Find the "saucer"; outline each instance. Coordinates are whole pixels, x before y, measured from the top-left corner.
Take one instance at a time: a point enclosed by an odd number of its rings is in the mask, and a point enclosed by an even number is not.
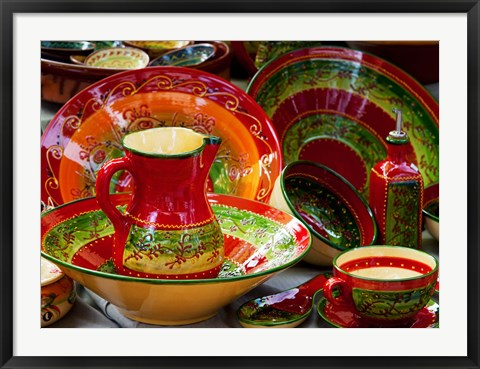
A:
[[[317,312],[326,322],[335,327],[340,328],[380,328],[365,321],[354,312],[353,308],[346,306],[337,306],[333,305],[326,300],[326,298],[322,297],[317,306]],[[432,299],[431,299],[423,309],[418,313],[410,324],[397,327],[399,328],[439,328],[439,304]]]

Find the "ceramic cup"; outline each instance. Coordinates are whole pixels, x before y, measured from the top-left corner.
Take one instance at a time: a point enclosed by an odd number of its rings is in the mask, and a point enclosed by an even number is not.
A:
[[[377,326],[399,326],[409,323],[422,308],[427,304],[434,292],[438,274],[438,262],[436,258],[422,251],[400,246],[368,246],[348,250],[338,255],[333,261],[333,276],[324,284],[324,295],[331,304],[350,306],[360,317]]]
[[[72,279],[64,274],[56,265],[47,260],[42,257],[41,260],[41,327],[49,326],[63,317],[69,312],[73,305],[76,298],[76,293],[74,287],[74,283]]]

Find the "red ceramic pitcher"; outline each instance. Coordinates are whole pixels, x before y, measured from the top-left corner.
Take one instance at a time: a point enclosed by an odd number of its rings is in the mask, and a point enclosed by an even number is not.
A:
[[[190,129],[177,127],[162,127],[127,134],[122,140],[126,156],[108,161],[99,171],[96,182],[97,201],[114,226],[115,236],[112,256],[116,271],[122,274],[146,278],[179,279],[211,278],[217,276],[223,262],[224,253],[222,232],[206,197],[206,180],[221,142],[220,138],[197,133]],[[114,207],[109,198],[110,181],[113,175],[120,170],[127,170],[134,180],[133,195],[125,210]]]

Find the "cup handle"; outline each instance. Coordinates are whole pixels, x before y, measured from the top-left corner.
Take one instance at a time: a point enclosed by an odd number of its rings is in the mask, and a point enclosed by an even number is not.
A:
[[[327,300],[334,305],[351,305],[353,302],[351,295],[351,289],[348,285],[346,281],[340,278],[336,277],[332,277],[325,282],[323,290],[324,295]],[[336,296],[332,295],[336,290],[337,292]]]
[[[127,219],[112,203],[110,199],[110,184],[112,176],[119,170],[126,170],[130,171],[131,166],[128,157],[120,157],[122,158],[113,159],[104,164],[98,172],[96,180],[96,193],[97,203],[111,221],[116,231],[119,231],[125,228],[128,223]]]

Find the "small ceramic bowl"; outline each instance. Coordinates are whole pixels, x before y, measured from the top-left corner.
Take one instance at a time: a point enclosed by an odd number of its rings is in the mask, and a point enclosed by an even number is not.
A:
[[[41,327],[49,326],[63,317],[69,312],[73,305],[76,298],[76,294],[73,281],[70,277],[66,276],[62,270],[58,268],[55,264],[42,257],[41,258]]]
[[[216,51],[216,46],[209,44],[205,43],[203,44],[197,44],[191,45],[175,50],[166,53],[153,60],[150,64],[152,66],[193,66],[201,64],[208,60],[214,56]]]
[[[425,188],[424,195],[424,205],[423,210],[425,228],[438,242],[439,238],[439,185],[440,184],[436,183]]]
[[[333,276],[325,283],[323,291],[324,295],[330,304],[354,309],[361,318],[377,326],[400,326],[409,322],[427,304],[434,293],[438,275],[438,262],[436,258],[422,251],[406,247],[381,245],[357,248],[343,252],[333,260]]]
[[[303,260],[315,265],[328,266],[337,254],[347,249],[373,244],[377,237],[377,228],[372,211],[362,197],[346,179],[330,169],[320,164],[308,161],[297,161],[286,166],[276,181],[270,200],[270,205],[294,215],[303,222],[312,233],[312,248]]]
[[[93,53],[86,57],[84,64],[89,66],[102,68],[119,69],[123,70],[128,69],[137,69],[146,67],[149,62],[149,56],[144,51],[134,48],[124,47],[126,48],[107,48],[101,49]]]
[[[175,40],[177,41],[122,41],[127,46],[137,48],[142,50],[148,54],[151,59],[155,58],[167,52],[184,47],[191,44],[191,41],[181,41]]]

